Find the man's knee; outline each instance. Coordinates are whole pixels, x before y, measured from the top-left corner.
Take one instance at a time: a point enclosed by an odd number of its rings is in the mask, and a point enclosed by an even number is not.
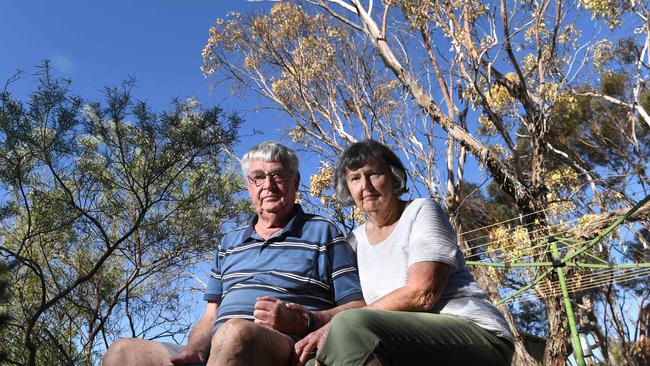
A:
[[[119,339],[110,346],[102,358],[102,366],[113,366],[122,365],[126,364],[127,356],[132,352],[134,347],[135,343],[133,339]]]
[[[244,364],[251,365],[287,365],[291,358],[293,344],[289,337],[272,329],[258,325],[252,322],[239,319],[232,319],[220,326],[217,332],[212,338],[210,359],[208,365]]]
[[[146,366],[163,365],[168,363],[170,355],[166,348],[162,344],[151,341],[133,338],[124,338],[116,341],[108,348],[102,359],[102,366],[131,366],[129,365]]]
[[[255,341],[255,331],[257,326],[252,322],[240,319],[232,319],[221,325],[212,339],[212,349],[219,352],[238,353],[254,345]]]

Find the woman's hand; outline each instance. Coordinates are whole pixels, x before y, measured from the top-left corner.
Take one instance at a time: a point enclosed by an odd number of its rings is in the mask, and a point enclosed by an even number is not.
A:
[[[294,365],[301,366],[305,364],[308,360],[314,356],[324,343],[328,332],[329,324],[327,324],[306,336],[294,345],[294,351],[297,359]],[[319,365],[318,361],[316,361],[315,366]]]

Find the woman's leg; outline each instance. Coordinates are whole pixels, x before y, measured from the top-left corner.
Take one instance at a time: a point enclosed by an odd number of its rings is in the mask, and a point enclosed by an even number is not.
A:
[[[316,357],[322,364],[330,366],[349,365],[363,365],[374,356],[385,366],[392,365],[415,365],[419,364],[436,365],[509,365],[513,350],[508,342],[481,328],[470,320],[452,315],[407,312],[375,311],[364,309],[352,309],[341,313],[333,318],[325,344]]]

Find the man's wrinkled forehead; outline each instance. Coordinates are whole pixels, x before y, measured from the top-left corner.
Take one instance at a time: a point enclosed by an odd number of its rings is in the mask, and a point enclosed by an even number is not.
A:
[[[248,168],[248,173],[268,173],[275,172],[288,169],[280,162],[275,161],[254,160],[249,163]]]

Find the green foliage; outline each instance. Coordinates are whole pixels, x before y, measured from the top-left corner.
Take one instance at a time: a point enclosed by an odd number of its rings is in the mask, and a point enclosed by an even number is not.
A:
[[[10,320],[6,307],[9,302],[9,276],[10,266],[5,263],[4,261],[0,261],[0,334],[7,328]],[[0,350],[0,363],[6,359],[6,353],[4,350]]]
[[[637,125],[630,123],[628,110],[622,106],[613,105],[601,99],[579,96],[576,100],[575,104],[568,113],[564,113],[563,123],[558,125],[551,133],[551,140],[556,146],[561,146],[563,150],[572,152],[576,158],[584,160],[588,169],[592,169],[599,166],[623,173],[629,169],[628,165],[630,159],[634,159],[634,155],[643,156],[650,154],[650,129],[647,124],[642,123]],[[587,85],[580,88],[580,92],[594,91],[626,101],[632,102],[632,86],[629,74],[622,72],[601,72],[600,84],[592,86]],[[648,99],[650,91],[644,88],[640,91],[642,107],[650,106]],[[559,114],[570,108],[566,105],[556,104],[553,112]],[[632,136],[636,136],[638,143],[635,148]]]
[[[0,94],[0,187],[5,197],[0,224],[0,255],[17,263],[9,279],[12,295],[9,307],[13,319],[8,328],[0,330],[0,342],[5,345],[9,362],[28,365],[71,364],[95,364],[103,348],[119,335],[150,338],[184,332],[187,327],[182,318],[188,308],[181,297],[182,287],[193,286],[195,280],[188,276],[198,262],[203,262],[221,234],[221,223],[240,218],[244,208],[239,202],[242,179],[232,171],[226,151],[236,140],[241,119],[218,108],[203,108],[196,99],[174,100],[171,110],[156,114],[143,102],[135,101],[131,95],[134,80],[129,80],[116,87],[106,87],[104,103],[88,102],[70,92],[70,81],[54,78],[46,62],[39,74],[39,83],[27,100],[16,99],[7,89]]]
[[[547,322],[545,318],[546,310],[544,305],[542,302],[534,301],[520,301],[516,306],[513,304],[508,304],[509,309],[515,318],[517,323],[519,326],[519,331],[543,337],[547,336]]]

